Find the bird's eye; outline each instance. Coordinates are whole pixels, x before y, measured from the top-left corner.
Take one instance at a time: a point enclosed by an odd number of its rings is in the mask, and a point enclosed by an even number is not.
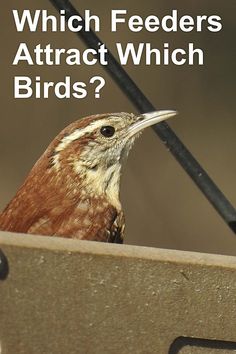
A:
[[[115,128],[112,126],[105,126],[101,127],[100,131],[103,136],[106,137],[111,137],[113,136],[115,132]]]

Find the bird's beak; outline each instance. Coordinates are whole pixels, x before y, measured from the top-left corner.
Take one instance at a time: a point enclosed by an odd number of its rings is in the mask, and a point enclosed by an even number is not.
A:
[[[143,114],[137,117],[137,122],[136,122],[129,127],[127,133],[128,137],[131,137],[142,131],[145,128],[158,123],[162,121],[172,117],[176,115],[177,113],[176,111],[168,110],[163,110],[159,111],[156,111],[148,113]]]

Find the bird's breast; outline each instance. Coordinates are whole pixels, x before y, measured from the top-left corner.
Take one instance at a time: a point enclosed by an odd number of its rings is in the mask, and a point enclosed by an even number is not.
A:
[[[117,238],[116,237],[116,230],[123,230],[123,221],[117,224],[117,218],[121,211],[117,209],[106,200],[102,198],[93,198],[89,199],[84,199],[79,201],[71,213],[68,215],[61,216],[62,221],[56,233],[57,236],[61,236],[75,238],[80,239],[100,241],[107,242],[111,242],[111,234],[113,239]]]

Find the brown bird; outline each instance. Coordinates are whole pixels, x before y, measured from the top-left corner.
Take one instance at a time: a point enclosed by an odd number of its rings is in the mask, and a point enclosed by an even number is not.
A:
[[[120,181],[122,162],[127,156],[136,138],[144,128],[155,124],[176,114],[174,111],[158,111],[137,116],[125,113],[100,114],[83,118],[69,125],[53,140],[44,153],[35,164],[25,181],[15,196],[0,215],[0,230],[43,235],[52,235],[71,238],[110,242],[122,243],[124,232],[124,217],[119,197]]]

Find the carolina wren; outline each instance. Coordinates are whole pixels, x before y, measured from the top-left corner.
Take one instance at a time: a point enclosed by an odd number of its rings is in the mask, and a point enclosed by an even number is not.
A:
[[[122,243],[125,225],[123,213],[119,197],[120,181],[122,162],[127,156],[135,140],[140,134],[143,129],[175,115],[176,111],[157,111],[137,116],[126,113],[99,114],[83,118],[69,125],[54,139],[34,166],[23,184],[15,196],[0,215],[0,230],[34,234],[100,241]]]

